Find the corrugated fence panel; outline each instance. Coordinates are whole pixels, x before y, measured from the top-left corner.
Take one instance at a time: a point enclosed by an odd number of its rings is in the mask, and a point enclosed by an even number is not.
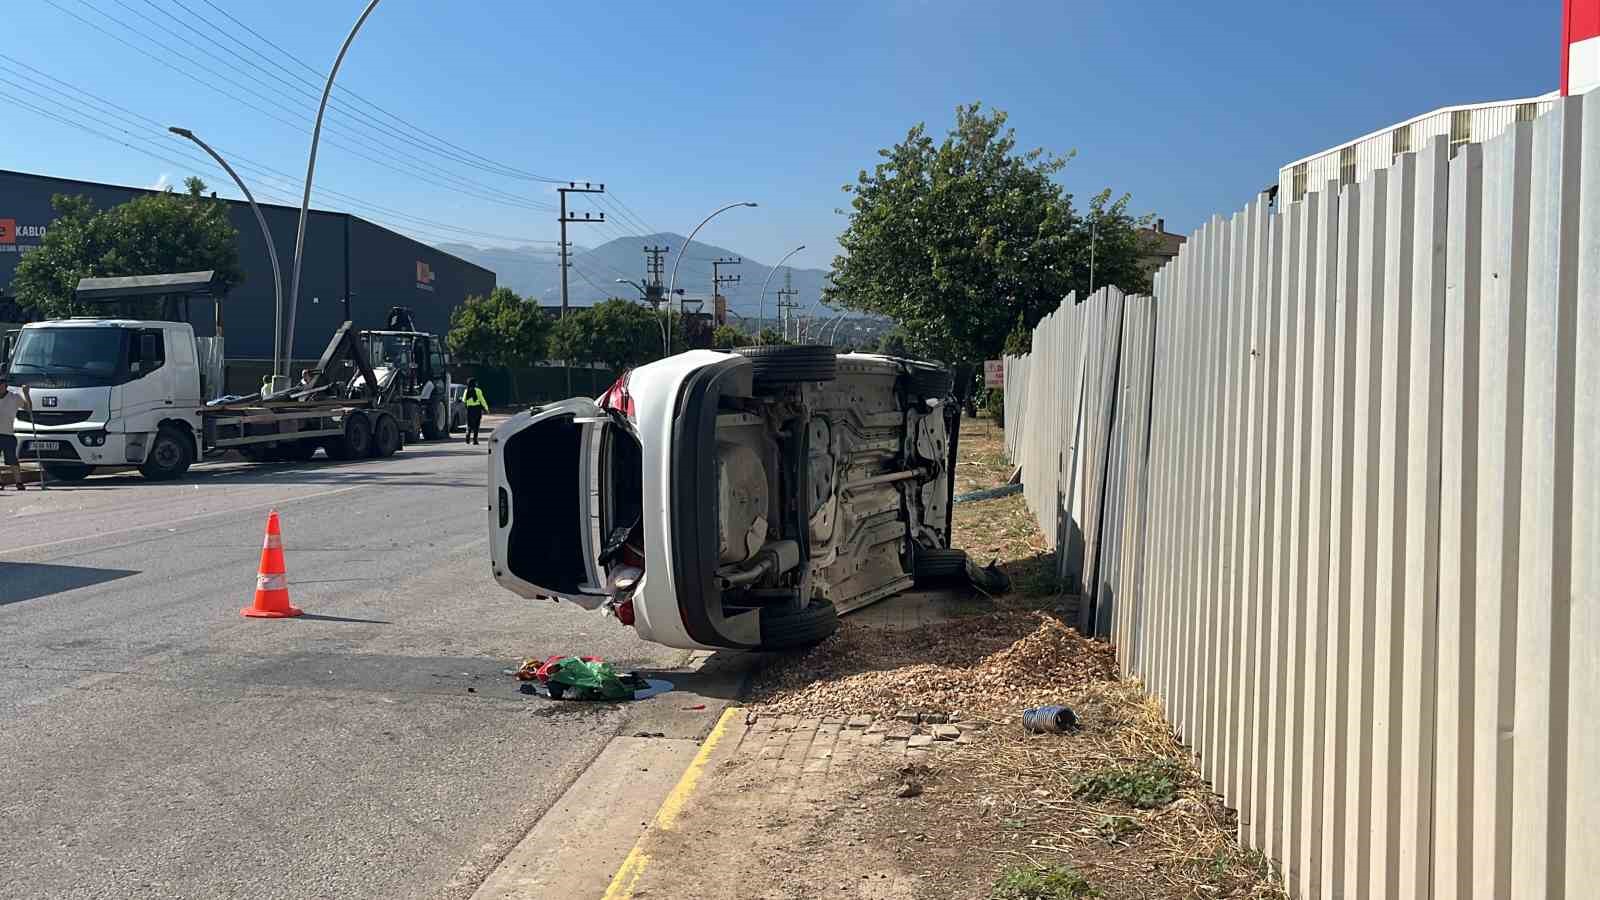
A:
[[[1117,643],[1122,669],[1163,699],[1174,730],[1198,752],[1201,769],[1238,813],[1241,840],[1277,858],[1295,896],[1325,898],[1581,898],[1600,880],[1600,779],[1586,763],[1599,755],[1600,641],[1600,475],[1600,405],[1595,376],[1600,360],[1600,94],[1557,101],[1537,120],[1515,122],[1482,146],[1425,141],[1341,189],[1337,172],[1322,173],[1305,199],[1276,210],[1259,198],[1230,219],[1209,220],[1156,276],[1149,299],[1104,287],[1080,303],[1070,296],[1035,328],[1030,354],[1006,359],[1007,452],[1022,469],[1026,496],[1068,585],[1084,592],[1082,628]]]

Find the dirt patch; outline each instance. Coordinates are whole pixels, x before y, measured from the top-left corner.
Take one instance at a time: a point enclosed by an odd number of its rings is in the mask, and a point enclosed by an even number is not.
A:
[[[1115,677],[1115,659],[1110,647],[1083,639],[1052,616],[1006,610],[900,632],[846,627],[810,652],[768,668],[755,680],[750,700],[760,713],[808,716],[892,715],[905,708],[943,713],[954,718],[979,718],[997,722],[1015,719],[1022,708],[1056,702],[1079,695],[1090,682]]]
[[[1062,622],[1073,602],[1060,594],[1054,561],[1020,496],[956,506],[954,543],[984,562],[997,557],[1018,589],[979,613],[906,630],[877,629],[847,618],[838,634],[809,651],[780,661],[759,675],[750,697],[750,716],[840,720],[859,715],[890,716],[908,708],[977,723],[971,744],[941,742],[920,760],[877,749],[850,759],[842,774],[808,790],[773,798],[771,783],[749,758],[733,759],[709,772],[695,804],[659,848],[659,859],[683,862],[652,869],[647,897],[791,900],[818,898],[1029,900],[1087,897],[1133,900],[1285,897],[1267,860],[1238,846],[1235,819],[1199,776],[1192,756],[1173,734],[1158,703],[1136,681],[1118,680],[1114,648],[1081,637]],[[1000,428],[964,421],[957,492],[992,487],[1009,477]],[[1063,702],[1077,713],[1081,727],[1070,734],[1026,734],[1020,724],[1024,707]]]

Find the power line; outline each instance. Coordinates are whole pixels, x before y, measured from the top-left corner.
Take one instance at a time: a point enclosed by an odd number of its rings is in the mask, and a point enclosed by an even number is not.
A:
[[[447,186],[478,199],[519,208],[546,210],[554,208],[547,202],[509,195],[497,188],[441,170],[418,158],[408,156],[390,148],[388,152],[395,158],[382,159],[327,136],[325,142],[346,152],[397,172],[427,181],[436,180],[452,182]],[[249,100],[232,94],[215,84],[110,31],[52,0],[44,0],[51,6],[164,66],[221,94],[229,99],[304,134],[310,134],[305,127]],[[155,39],[97,7],[88,7],[131,32],[163,48],[173,55],[256,96],[260,94],[206,65]],[[293,114],[298,111],[274,100],[269,102]]]
[[[366,113],[335,100],[330,100],[329,109],[352,127],[378,130],[423,151],[468,167],[487,171],[504,177],[504,173],[448,150],[429,144]],[[266,56],[199,13],[186,6],[179,0],[173,2],[194,17],[204,22],[223,36],[267,60],[294,80],[292,81],[269,70],[264,66],[230,48],[225,48],[239,62],[290,88],[298,90],[314,103],[320,101],[322,84],[310,80]],[[151,0],[142,1],[192,32],[205,42],[211,43],[216,40],[212,35],[198,28]],[[201,52],[225,65],[234,64],[198,45]],[[120,5],[131,10],[125,0],[114,0]]]
[[[503,164],[433,134],[393,113],[346,87],[337,83],[333,86],[336,91],[349,96],[412,130],[429,138],[444,146],[475,158],[499,170],[507,177],[518,177],[534,181],[550,183],[562,183],[568,180],[548,177]],[[325,74],[305,62],[210,0],[201,1],[263,43],[276,50],[284,57],[296,63],[320,79]],[[173,0],[182,6],[181,0]]]
[[[11,73],[51,92],[68,102],[84,108],[90,115],[100,117],[111,116],[138,127],[150,127],[162,140],[119,129],[133,138],[160,145],[175,138],[153,119],[98,96],[1,53],[0,58],[12,64]],[[418,216],[385,206],[334,189],[324,188],[320,192],[331,197],[340,198],[353,207],[375,210],[382,214],[475,237],[538,244],[555,242],[467,228]],[[271,187],[291,197],[299,191],[301,182],[294,176],[226,148],[220,148],[237,167],[257,177],[282,182]],[[19,65],[70,90],[90,98],[107,109],[103,109],[75,97],[60,88],[51,86],[14,68]],[[0,81],[5,81],[24,90],[36,90],[1,76]],[[187,157],[190,153],[188,142],[179,142]],[[202,160],[196,153],[195,160],[211,167],[208,159]],[[0,65],[0,71],[5,71],[5,66]]]

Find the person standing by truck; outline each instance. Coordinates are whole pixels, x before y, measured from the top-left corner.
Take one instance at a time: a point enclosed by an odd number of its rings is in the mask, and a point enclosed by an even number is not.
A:
[[[15,433],[15,418],[19,409],[25,408],[32,412],[31,397],[28,386],[22,385],[20,392],[10,389],[6,372],[0,369],[0,460],[10,467],[18,491],[24,490],[18,450],[18,443]]]
[[[467,424],[467,430],[466,441],[471,444],[479,444],[479,431],[482,418],[487,406],[483,392],[478,386],[475,378],[469,378],[465,386],[464,397],[464,404],[466,408]]]

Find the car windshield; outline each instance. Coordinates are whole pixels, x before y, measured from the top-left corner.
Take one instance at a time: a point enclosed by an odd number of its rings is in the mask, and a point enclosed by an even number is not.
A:
[[[125,380],[128,356],[128,330],[116,327],[66,327],[62,328],[29,328],[21,330],[8,368],[11,384],[62,388],[108,386]]]

